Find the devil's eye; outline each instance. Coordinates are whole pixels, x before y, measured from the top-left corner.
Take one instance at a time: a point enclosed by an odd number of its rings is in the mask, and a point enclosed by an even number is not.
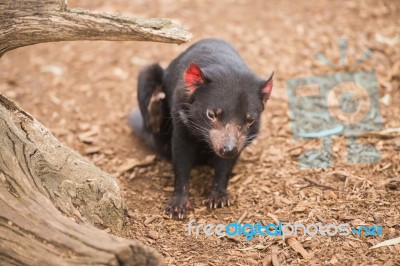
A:
[[[246,119],[246,123],[250,126],[251,125],[255,122],[255,119],[250,117],[247,117]]]
[[[211,110],[207,110],[206,114],[209,119],[213,121],[216,119],[215,113]]]

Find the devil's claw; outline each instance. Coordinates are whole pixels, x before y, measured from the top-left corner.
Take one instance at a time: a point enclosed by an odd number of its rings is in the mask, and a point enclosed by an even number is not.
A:
[[[165,214],[166,214],[171,218],[175,217],[179,219],[181,219],[185,218],[188,212],[193,211],[194,211],[194,207],[193,206],[190,202],[187,196],[183,196],[177,195],[172,197],[172,198],[167,205],[165,209]]]
[[[233,199],[229,196],[229,194],[216,191],[212,191],[208,198],[203,202],[203,203],[211,209],[220,207],[223,208],[223,207],[232,205],[234,203]]]

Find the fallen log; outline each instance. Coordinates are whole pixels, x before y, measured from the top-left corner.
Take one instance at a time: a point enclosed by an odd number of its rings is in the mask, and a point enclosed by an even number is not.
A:
[[[153,250],[136,241],[123,239],[109,234],[92,226],[103,228],[110,228],[112,233],[120,233],[124,230],[125,220],[125,206],[117,182],[114,177],[100,170],[93,164],[62,144],[42,125],[31,116],[0,94],[0,262],[21,265],[69,265],[74,264],[87,265],[91,264],[120,265],[155,265],[161,262],[161,257]]]

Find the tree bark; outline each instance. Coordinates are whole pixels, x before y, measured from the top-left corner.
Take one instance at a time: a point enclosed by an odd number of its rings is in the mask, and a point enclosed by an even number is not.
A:
[[[133,41],[149,41],[173,43],[179,44],[189,41],[193,36],[179,25],[175,24],[171,20],[159,18],[137,18],[113,14],[93,12],[81,9],[68,9],[65,1],[55,0],[0,0],[0,57],[6,52],[16,48],[39,43],[63,41],[90,40]]]
[[[72,218],[77,222],[91,224],[101,228],[109,228],[115,232],[121,232],[125,221],[125,208],[118,184],[114,177],[102,171],[93,164],[62,144],[43,126],[28,114],[20,109],[13,103],[0,94],[0,171],[7,180],[8,187],[16,198],[20,198],[20,194],[29,195],[24,190],[29,186],[52,201],[57,208],[65,215]]]
[[[119,238],[91,226],[91,224],[104,228],[109,228],[114,232],[121,232],[125,223],[125,207],[116,180],[56,140],[48,130],[28,114],[0,94],[0,262],[21,265],[69,265],[73,264],[88,265],[155,265],[161,263],[160,255],[136,241]],[[81,226],[75,222],[85,223]]]

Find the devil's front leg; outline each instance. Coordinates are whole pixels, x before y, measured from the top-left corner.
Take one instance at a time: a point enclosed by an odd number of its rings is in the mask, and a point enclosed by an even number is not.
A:
[[[227,191],[228,182],[232,172],[232,170],[236,163],[237,158],[228,159],[224,159],[216,156],[214,163],[214,169],[215,173],[214,174],[213,185],[212,190],[209,196],[205,201],[205,204],[210,208],[215,208],[220,207],[229,206],[233,204],[233,200],[229,195]]]
[[[191,169],[194,164],[196,157],[196,146],[192,143],[190,141],[185,130],[182,126],[174,127],[172,141],[172,158],[175,177],[174,188],[174,193],[167,205],[165,211],[171,217],[177,217],[182,220],[186,215],[188,211],[195,210],[189,200],[189,181]]]

